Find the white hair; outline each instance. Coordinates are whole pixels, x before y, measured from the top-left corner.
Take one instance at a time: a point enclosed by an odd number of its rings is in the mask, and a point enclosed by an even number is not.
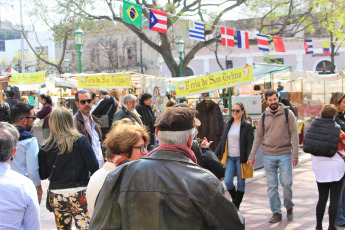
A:
[[[158,137],[159,142],[164,142],[165,144],[174,145],[183,145],[187,143],[189,136],[195,133],[195,127],[193,128],[188,130],[182,131],[158,131]]]
[[[137,97],[131,94],[129,94],[125,96],[124,99],[124,103],[126,103],[126,102],[131,100],[134,99],[135,99],[136,101]]]

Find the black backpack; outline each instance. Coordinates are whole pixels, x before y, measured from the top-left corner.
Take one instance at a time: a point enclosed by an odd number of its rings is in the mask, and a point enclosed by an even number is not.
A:
[[[10,117],[8,112],[3,104],[4,103],[0,103],[0,121],[9,122],[10,122],[9,116]]]
[[[286,124],[287,123],[288,123],[289,109],[288,108],[284,109],[285,111]],[[262,114],[262,126],[264,129],[264,124],[266,113],[266,112],[265,110]]]

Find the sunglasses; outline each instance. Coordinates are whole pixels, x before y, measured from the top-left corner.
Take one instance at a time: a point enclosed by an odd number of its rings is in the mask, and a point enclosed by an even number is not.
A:
[[[24,117],[28,119],[31,118],[34,120],[32,121],[35,121],[37,117],[36,116],[35,114],[34,116],[26,117]]]
[[[78,101],[81,102],[79,103],[83,105],[87,102],[89,104],[93,103],[92,102],[92,99],[88,99],[86,100],[82,100]]]
[[[147,145],[146,147],[143,143],[143,145],[136,147],[132,147],[135,148],[140,149],[140,152],[142,155],[147,148]]]
[[[236,113],[240,113],[241,110],[238,110],[232,109],[231,112]]]

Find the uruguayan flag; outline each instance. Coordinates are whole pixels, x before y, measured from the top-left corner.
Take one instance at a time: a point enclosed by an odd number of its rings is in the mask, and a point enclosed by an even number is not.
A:
[[[204,27],[204,23],[201,22],[189,21],[189,35],[190,39],[198,40],[200,41],[204,41],[205,39]]]

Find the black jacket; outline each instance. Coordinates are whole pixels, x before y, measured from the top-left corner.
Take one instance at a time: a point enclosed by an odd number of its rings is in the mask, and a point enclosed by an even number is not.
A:
[[[11,110],[13,106],[19,104],[20,103],[19,100],[18,100],[14,98],[7,98],[9,99],[5,99],[5,103],[6,102],[9,104],[10,108]]]
[[[243,118],[242,118],[240,130],[240,163],[245,163],[248,161],[248,157],[251,151],[253,143],[254,137],[254,133],[252,125]],[[225,146],[227,139],[228,134],[232,124],[234,120],[232,117],[226,124],[225,127],[222,137],[221,141],[217,147],[215,154],[220,158],[222,157],[224,152],[225,152]]]
[[[109,124],[111,125],[113,121],[113,117],[117,109],[118,105],[116,101],[113,97],[107,96],[103,98],[103,99],[96,107],[92,113],[95,117],[99,118],[103,115],[106,115],[109,110],[108,117],[109,115]],[[111,106],[111,110],[110,108]]]
[[[336,117],[336,120],[335,118],[336,123],[340,126],[342,131],[345,132],[345,120],[344,113],[340,112],[342,113],[338,113],[338,117]]]
[[[231,228],[233,230],[244,229],[244,224],[241,220],[233,204],[224,194],[224,189],[222,183],[210,172],[193,163],[187,156],[179,152],[159,150],[147,157],[124,164],[109,173],[100,192],[96,202],[95,209],[90,225],[90,229],[124,229],[128,230],[149,229],[162,229],[166,230],[173,229],[213,229],[223,230]]]
[[[43,180],[48,178],[55,160],[56,158],[55,169],[52,177],[50,180],[50,189],[61,189],[78,187],[87,186],[89,179],[89,173],[93,174],[93,173],[99,169],[99,165],[91,145],[87,138],[85,136],[81,136],[77,141],[73,143],[73,153],[65,153],[57,156],[57,152],[56,148],[50,150],[46,152],[41,148],[45,146],[40,147],[38,158],[39,160],[39,170],[40,178]]]
[[[340,133],[340,127],[333,119],[329,118],[316,118],[312,124],[308,129],[305,135],[305,138],[303,144],[303,151],[311,154],[316,156],[333,157],[337,150],[339,141]]]
[[[141,119],[144,125],[148,128],[150,133],[154,133],[155,131],[154,124],[156,119],[152,110],[151,106],[150,106],[143,104],[139,103],[141,104],[137,104],[135,108],[140,115],[141,115]]]

